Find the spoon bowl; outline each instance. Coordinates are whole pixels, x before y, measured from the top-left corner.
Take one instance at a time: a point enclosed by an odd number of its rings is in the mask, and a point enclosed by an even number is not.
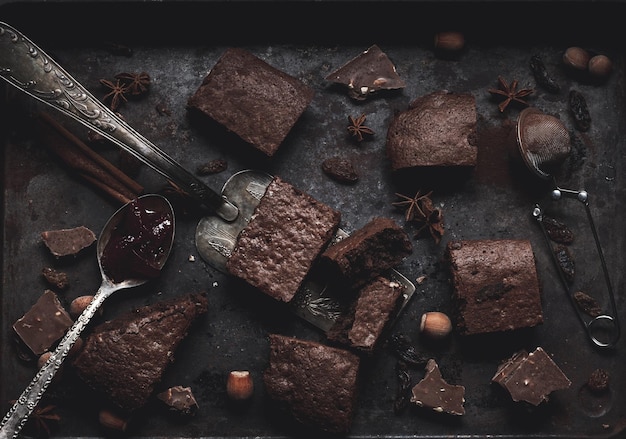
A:
[[[124,205],[114,213],[104,226],[97,243],[97,256],[102,278],[101,285],[91,301],[64,336],[54,352],[42,367],[0,423],[0,439],[16,438],[78,338],[89,322],[106,298],[116,291],[141,285],[158,276],[168,258],[174,242],[174,214],[172,206],[165,197],[152,194],[142,196]]]

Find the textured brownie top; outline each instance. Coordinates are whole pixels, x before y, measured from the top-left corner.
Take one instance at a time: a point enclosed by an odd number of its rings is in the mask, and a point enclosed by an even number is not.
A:
[[[280,145],[313,98],[314,90],[299,80],[270,65],[245,49],[231,48],[226,50],[188,101],[188,107],[196,109],[212,118],[267,155],[272,156],[278,149]]]
[[[379,276],[361,288],[349,312],[344,317],[339,319],[327,333],[329,340],[344,343],[359,350],[370,353],[377,347],[382,334],[394,316],[402,301],[404,286],[383,276]]]
[[[334,274],[341,276],[345,282],[355,287],[359,287],[398,264],[413,251],[411,240],[405,231],[392,219],[377,216],[364,226],[345,238],[326,249],[321,257],[321,262]]]
[[[133,411],[145,405],[168,365],[174,361],[174,353],[180,342],[187,336],[189,328],[198,316],[206,312],[208,308],[207,298],[201,294],[188,294],[140,308],[97,326],[86,339],[83,348],[72,363],[81,379],[94,389],[106,396],[114,403],[124,410]]]
[[[416,167],[475,166],[477,161],[476,132],[477,115],[475,99],[472,94],[464,94],[438,91],[413,100],[406,111],[397,113],[389,124],[386,142],[386,150],[393,170]]]
[[[541,347],[537,347],[533,352],[529,353],[523,350],[516,353],[498,367],[492,381],[499,384],[508,391],[514,401],[525,401],[536,406],[549,399],[549,395],[554,391],[569,388],[572,383],[546,352]]]
[[[288,303],[296,293],[315,260],[331,240],[338,228],[340,220],[340,213],[289,184],[278,177],[273,178],[248,224],[239,234],[234,248],[226,263],[228,271],[274,298]]]
[[[358,356],[340,348],[331,347],[312,341],[298,339],[270,333],[270,354],[269,365],[263,376],[266,389],[270,397],[277,401],[282,402],[296,420],[305,425],[331,433],[344,433],[349,431],[353,419],[357,397],[357,383],[360,360]]]
[[[454,294],[457,310],[457,328],[461,334],[487,333],[535,326],[543,322],[540,288],[532,247],[528,240],[467,240],[448,242],[447,253],[453,278]]]

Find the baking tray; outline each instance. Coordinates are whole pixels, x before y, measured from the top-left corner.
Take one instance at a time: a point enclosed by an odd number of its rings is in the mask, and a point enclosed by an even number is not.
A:
[[[562,438],[623,437],[626,424],[625,344],[622,338],[614,349],[600,350],[589,343],[563,291],[543,238],[531,214],[534,203],[541,200],[575,228],[577,271],[583,287],[604,283],[582,208],[577,202],[548,203],[545,188],[515,168],[503,150],[506,135],[521,108],[512,105],[502,114],[487,89],[497,87],[498,75],[537,89],[529,103],[547,113],[559,115],[573,135],[576,155],[558,177],[560,186],[587,189],[616,295],[619,314],[624,318],[624,142],[625,122],[622,2],[166,2],[19,2],[0,5],[0,18],[30,36],[98,97],[104,94],[98,80],[125,71],[147,71],[153,80],[146,98],[126,103],[119,111],[130,124],[190,170],[214,158],[227,159],[228,170],[202,179],[218,190],[238,170],[253,168],[277,175],[342,212],[342,228],[351,233],[379,214],[396,219],[412,235],[416,229],[403,221],[403,213],[392,206],[397,191],[411,196],[418,188],[432,187],[432,199],[444,212],[445,234],[439,245],[429,238],[414,240],[414,253],[397,268],[417,286],[417,291],[392,329],[411,338],[418,349],[437,359],[446,381],[466,386],[466,415],[455,418],[413,408],[394,414],[397,355],[387,347],[365,361],[352,437],[541,437]],[[267,334],[275,332],[324,342],[324,335],[316,328],[204,263],[194,247],[195,215],[177,216],[177,237],[173,253],[160,278],[149,285],[118,293],[106,301],[101,321],[141,305],[188,292],[208,291],[210,310],[184,342],[158,389],[173,385],[191,386],[200,406],[196,416],[183,422],[164,414],[156,404],[132,422],[126,435],[141,437],[288,437],[308,435],[269,405],[261,377],[268,360]],[[71,286],[61,297],[66,303],[76,296],[95,292],[100,282],[94,248],[71,260],[57,261],[43,247],[39,234],[45,230],[85,225],[98,233],[118,204],[68,172],[34,137],[34,115],[45,108],[2,82],[0,100],[2,155],[2,223],[1,358],[0,399],[4,411],[34,376],[35,364],[18,359],[11,326],[46,289],[40,270],[52,265],[69,273]],[[432,346],[418,336],[421,313],[435,309],[452,313],[450,277],[444,265],[444,246],[453,239],[523,238],[531,240],[542,285],[544,324],[526,332],[475,338],[452,337],[445,345]],[[316,97],[273,159],[263,158],[217,126],[190,118],[184,104],[222,53],[229,46],[245,47],[276,67],[300,78],[315,89]],[[386,128],[394,112],[405,109],[413,98],[441,89],[474,94],[478,112],[479,165],[469,174],[447,173],[407,180],[392,173],[384,152]],[[549,402],[535,408],[515,403],[490,381],[499,362],[517,350],[544,347],[572,381],[571,388],[553,393]],[[360,103],[351,99],[343,88],[329,84],[323,77],[374,43],[386,52],[407,84],[402,91],[380,94]],[[46,398],[62,417],[55,437],[96,437],[106,435],[97,420],[97,404],[67,378],[49,389]],[[561,53],[571,45],[610,55],[615,69],[608,81],[599,85],[568,74],[561,65]],[[257,385],[252,402],[245,408],[230,406],[225,395],[225,376],[233,369],[250,369]],[[321,172],[321,162],[334,154],[352,158],[361,178],[355,185],[342,185]],[[434,31],[456,29],[466,33],[467,49],[455,59],[436,56],[431,45]],[[585,95],[593,120],[587,133],[577,131],[567,110],[566,90],[578,89]],[[539,54],[564,91],[555,96],[537,87],[528,66],[531,55]],[[591,372],[600,367],[610,373],[610,394],[596,399],[583,391]],[[356,145],[347,134],[347,117],[364,113],[375,136]],[[145,167],[136,178],[150,191],[162,190],[164,178]],[[86,136],[85,129],[60,118],[75,134]],[[118,151],[111,146],[99,150],[114,160]],[[424,375],[422,369],[411,369],[413,384]],[[111,48],[130,48],[132,53],[121,54]]]

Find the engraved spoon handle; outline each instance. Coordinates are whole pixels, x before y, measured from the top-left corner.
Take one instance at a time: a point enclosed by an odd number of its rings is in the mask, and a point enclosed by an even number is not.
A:
[[[40,400],[73,346],[86,326],[107,297],[117,290],[127,286],[122,284],[115,285],[108,282],[104,282],[90,303],[66,333],[54,352],[38,372],[3,419],[0,425],[0,439],[12,439],[16,438]]]
[[[97,99],[38,46],[14,28],[0,21],[0,76],[21,91],[69,116],[108,139],[175,183],[184,191],[206,206],[210,208],[226,221],[232,221],[238,216],[238,209],[224,197],[207,186],[138,132]]]

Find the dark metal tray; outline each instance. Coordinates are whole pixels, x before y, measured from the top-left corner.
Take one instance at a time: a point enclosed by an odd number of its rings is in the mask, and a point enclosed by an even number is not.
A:
[[[557,178],[562,187],[587,189],[617,298],[620,317],[624,317],[624,141],[626,107],[624,100],[624,37],[620,20],[625,11],[622,3],[570,2],[169,2],[138,3],[50,2],[7,3],[0,6],[0,19],[21,30],[46,50],[99,98],[104,95],[98,81],[124,71],[147,71],[154,81],[146,98],[126,103],[119,111],[130,124],[190,170],[217,157],[228,161],[226,172],[202,178],[216,190],[236,171],[251,168],[277,175],[342,212],[342,228],[351,233],[379,214],[404,222],[403,213],[392,206],[397,191],[411,196],[417,188],[433,188],[432,199],[444,211],[445,233],[440,245],[429,238],[416,240],[414,253],[397,268],[418,287],[393,330],[411,337],[417,348],[436,359],[447,382],[466,386],[466,415],[457,417],[429,413],[416,407],[394,414],[397,357],[388,347],[365,361],[352,437],[623,437],[626,424],[625,340],[610,351],[592,347],[563,291],[543,238],[531,214],[535,201],[547,202],[547,189],[513,166],[504,150],[505,138],[522,107],[511,106],[502,114],[487,89],[497,87],[497,76],[537,89],[529,102],[546,113],[558,115],[572,132],[577,155]],[[308,434],[276,412],[267,399],[261,376],[268,362],[268,333],[279,333],[323,341],[325,336],[316,328],[204,263],[193,246],[197,216],[179,215],[174,252],[161,277],[149,285],[118,293],[106,302],[100,321],[147,303],[188,292],[208,291],[210,311],[184,342],[159,388],[175,385],[191,386],[200,406],[197,416],[183,422],[164,415],[156,404],[133,420],[127,435],[149,437],[288,437]],[[54,265],[70,274],[71,288],[60,296],[67,304],[74,297],[95,292],[100,282],[94,248],[67,262],[53,259],[40,242],[41,231],[85,225],[98,233],[117,204],[65,170],[37,140],[33,115],[45,108],[4,83],[0,84],[2,217],[1,361],[0,398],[4,412],[34,376],[35,364],[18,359],[11,327],[45,290],[41,268]],[[532,242],[541,281],[545,323],[530,331],[477,338],[454,337],[441,347],[427,344],[417,335],[421,313],[435,309],[452,313],[450,277],[443,261],[445,244],[452,239],[524,238]],[[303,80],[316,90],[316,97],[274,158],[261,158],[222,129],[190,119],[185,102],[228,46],[245,47],[273,65]],[[385,155],[386,128],[394,112],[405,109],[413,98],[441,89],[474,94],[478,109],[479,165],[468,175],[409,181],[394,176]],[[515,403],[490,381],[499,363],[518,349],[531,349],[541,345],[573,381],[570,389],[555,392],[547,403],[535,408]],[[374,43],[390,56],[407,87],[398,93],[383,93],[360,103],[323,79],[327,74]],[[97,405],[68,378],[50,388],[46,397],[62,417],[56,437],[92,437],[105,435],[97,420]],[[577,269],[582,289],[604,284],[602,274],[580,204],[566,200],[549,209],[575,227]],[[566,73],[560,55],[570,45],[610,55],[615,69],[608,81],[599,85]],[[230,406],[225,395],[225,375],[234,368],[251,370],[257,387],[252,403],[244,409]],[[455,60],[437,57],[431,45],[434,31],[457,28],[466,34],[467,49]],[[362,178],[355,185],[341,185],[322,173],[321,162],[334,154],[352,158]],[[584,93],[593,119],[590,131],[577,132],[567,108],[567,91],[574,88]],[[530,56],[539,54],[563,89],[559,95],[550,94],[536,85],[529,68]],[[363,114],[376,135],[357,146],[346,133],[347,117]],[[584,391],[591,372],[600,367],[610,373],[610,393],[597,398]],[[150,191],[159,191],[165,183],[160,175],[145,167],[136,178]],[[112,44],[133,49],[129,57],[111,51]],[[60,118],[75,134],[86,136],[85,129]],[[414,384],[423,376],[423,370],[412,369]],[[100,152],[115,158],[117,150],[111,147]],[[155,110],[166,106],[169,115]]]

